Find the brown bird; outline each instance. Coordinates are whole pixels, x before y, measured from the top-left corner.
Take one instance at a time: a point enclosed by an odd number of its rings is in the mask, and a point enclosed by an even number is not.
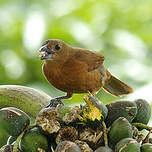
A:
[[[61,96],[54,99],[53,100],[59,101],[62,99],[66,99],[72,97],[73,92],[74,93],[86,93],[90,92],[90,93],[95,94],[100,90],[98,89],[102,88],[112,95],[117,96],[128,94],[133,92],[133,89],[129,86],[115,77],[103,66],[104,56],[86,49],[72,47],[69,45],[60,40],[56,39],[49,39],[51,40],[46,40],[40,49],[40,56],[41,60],[45,60],[45,61],[42,68],[44,74],[46,78],[54,87],[67,93],[66,96]]]

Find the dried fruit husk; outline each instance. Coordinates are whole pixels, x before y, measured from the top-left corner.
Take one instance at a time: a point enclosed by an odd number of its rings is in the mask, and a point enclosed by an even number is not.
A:
[[[115,148],[115,152],[140,152],[140,144],[135,140],[131,138],[125,138],[121,140],[116,144]]]
[[[103,131],[98,129],[94,130],[90,128],[86,128],[88,127],[85,128],[79,132],[79,140],[84,141],[94,150],[103,145],[104,138],[104,134]]]
[[[141,148],[141,152],[152,152],[152,144],[150,143],[146,143],[142,145]]]
[[[63,141],[59,143],[55,150],[55,152],[82,152],[78,145],[73,142],[69,141]]]
[[[4,146],[0,148],[0,152],[13,152],[13,145],[4,145]]]
[[[137,106],[137,112],[136,116],[133,120],[133,122],[143,123],[144,124],[148,124],[149,121],[151,116],[151,109],[150,105],[146,100],[142,99],[137,99],[139,100],[135,100],[135,102]]]
[[[26,132],[22,138],[19,146],[21,150],[21,151],[28,152],[32,151],[33,152],[37,152],[39,147],[39,149],[44,149],[42,150],[47,151],[48,149],[48,142],[46,136],[43,135],[39,129],[40,128],[34,127],[36,128],[31,129]]]
[[[136,102],[128,101],[117,101],[110,103],[106,105],[108,109],[108,114],[105,120],[105,122],[107,126],[107,127],[111,126],[111,125],[114,121],[120,117],[124,117],[125,118],[130,122],[132,122],[132,121],[135,117],[137,113],[137,107],[135,103]]]
[[[113,123],[108,134],[110,143],[113,145],[114,145],[120,141],[121,139],[126,138],[132,138],[133,135],[132,126],[126,118],[122,117],[119,118],[113,122]]]
[[[82,110],[77,106],[72,107],[68,106],[64,106],[66,105],[63,106],[58,109],[58,113],[60,122],[61,123],[68,125],[68,124],[76,122],[78,120],[78,116],[79,116]]]
[[[93,152],[113,152],[113,150],[111,148],[103,146],[100,147]]]
[[[93,151],[86,142],[78,140],[76,140],[75,143],[79,146],[82,151],[83,152],[93,152]]]
[[[134,126],[132,126],[133,136],[132,138],[136,140],[138,140],[139,133],[138,129]]]
[[[78,140],[78,132],[74,127],[70,126],[66,126],[60,129],[56,138],[56,143],[61,143],[59,142],[64,141],[67,140],[65,141],[70,141],[74,142],[77,138]]]
[[[0,109],[0,120],[1,128],[4,128],[8,133],[9,134],[13,136],[18,136],[30,123],[30,119],[28,115],[24,112],[14,107],[6,107],[8,108],[4,108]]]
[[[57,113],[57,108],[53,107],[49,107],[47,108],[43,108],[38,114],[36,118],[36,123],[42,130],[48,134],[50,134],[58,132],[61,126],[60,127],[58,112]]]

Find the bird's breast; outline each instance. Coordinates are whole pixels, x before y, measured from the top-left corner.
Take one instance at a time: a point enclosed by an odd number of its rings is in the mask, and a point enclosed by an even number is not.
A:
[[[100,72],[97,70],[96,70],[89,72],[87,70],[86,65],[85,65],[78,63],[76,64],[78,65],[59,65],[54,65],[44,64],[43,67],[43,71],[45,76],[50,83],[56,88],[65,92],[82,93],[86,93],[89,91],[91,92],[99,90],[101,88],[102,84]]]

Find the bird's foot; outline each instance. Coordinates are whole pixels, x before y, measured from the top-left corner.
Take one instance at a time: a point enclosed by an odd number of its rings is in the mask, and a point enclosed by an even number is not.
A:
[[[53,107],[57,107],[59,105],[64,105],[62,101],[60,101],[62,100],[58,98],[54,98],[50,100],[50,102],[45,108]]]
[[[88,91],[88,95],[94,97],[95,97],[96,93],[91,93],[93,92]]]
[[[89,92],[88,94],[83,97],[84,100],[88,105],[90,107],[89,105],[93,105],[96,106],[96,105],[98,101],[98,100],[95,96],[95,95]]]

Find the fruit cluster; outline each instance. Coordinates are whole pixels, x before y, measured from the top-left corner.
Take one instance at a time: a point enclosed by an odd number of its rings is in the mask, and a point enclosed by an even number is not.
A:
[[[0,109],[0,152],[94,152],[152,152],[152,140],[150,137],[152,127],[147,126],[150,119],[151,113],[151,108],[148,102],[142,99],[140,99],[133,101],[115,101],[106,105],[97,100],[94,96],[88,99],[94,104],[95,100],[95,107],[97,107],[102,116],[101,119],[96,119],[92,120],[89,114],[91,108],[87,105],[81,106],[75,106],[71,107],[60,104],[62,103],[55,104],[57,103],[52,104],[50,107],[38,109],[32,109],[38,112],[33,120],[34,114],[31,120],[31,112],[25,110],[25,105],[23,106],[25,112],[21,111],[23,110],[22,106],[10,107],[4,106],[6,107]],[[3,98],[0,97],[0,102],[6,98],[8,99],[8,92],[10,97],[17,96],[18,90],[21,97],[25,96],[26,91],[26,98],[31,101],[34,105],[39,104],[39,102],[35,102],[31,94],[34,93],[38,96],[42,96],[35,90],[31,92],[30,88],[23,88],[17,89],[19,86],[15,86],[17,91],[15,95],[13,91],[11,91],[15,89],[10,87],[8,91],[0,88],[0,95],[3,90]],[[143,134],[143,129],[147,129],[148,133]],[[9,92],[13,92],[11,96]],[[16,100],[15,97],[12,99]],[[43,96],[45,101],[45,96]],[[22,100],[24,98],[19,98]]]

